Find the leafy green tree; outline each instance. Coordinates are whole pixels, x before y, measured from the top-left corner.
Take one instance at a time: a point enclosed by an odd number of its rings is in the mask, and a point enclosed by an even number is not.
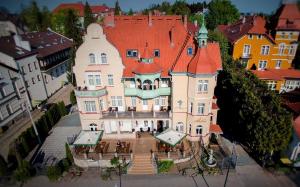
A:
[[[175,0],[177,1],[173,4],[172,9],[172,13],[176,15],[188,15],[190,14],[190,10],[186,2],[184,1],[186,0]]]
[[[0,155],[0,176],[6,176],[8,172],[8,168],[7,163],[3,157],[4,156]]]
[[[74,90],[72,90],[70,94],[70,103],[73,105],[75,105],[77,102]]]
[[[92,11],[87,1],[86,2],[84,9],[84,27],[86,30],[89,24],[90,26],[91,22],[92,24],[94,20],[93,18]]]
[[[172,11],[172,7],[169,2],[166,1],[162,2],[162,3],[158,8],[159,11],[164,12],[165,12],[166,15],[170,15],[173,14]]]
[[[36,2],[34,1],[32,1],[29,6],[22,10],[21,14],[20,14],[22,19],[28,27],[30,31],[40,31],[42,26],[42,15]]]
[[[273,155],[286,149],[290,140],[292,131],[291,116],[281,105],[281,99],[272,91],[268,90],[267,85],[256,77],[253,73],[237,66],[237,63],[233,63],[224,64],[224,70],[220,72],[216,89],[216,95],[218,99],[218,104],[220,108],[218,115],[218,122],[223,128],[224,132],[248,147],[253,156],[264,165],[268,157],[274,159]]]
[[[189,21],[193,23],[195,22],[193,21],[197,21],[197,24],[201,26],[203,21],[203,16],[205,15],[201,14],[193,14],[189,16]]]
[[[227,24],[232,23],[238,20],[240,15],[238,9],[228,0],[212,0],[209,4],[208,6],[209,12],[206,19],[208,23],[207,25],[208,29],[213,30],[220,24]]]
[[[67,10],[63,9],[58,12],[53,14],[51,18],[51,22],[52,28],[54,31],[59,33],[63,35],[65,35],[65,17]]]
[[[116,15],[121,15],[122,10],[121,9],[120,4],[119,6],[119,1],[118,0],[115,2],[115,6],[114,13]]]
[[[208,34],[208,39],[211,41],[215,41],[219,43],[222,57],[222,62],[226,63],[227,61],[231,59],[231,56],[229,54],[229,43],[227,39],[222,32],[218,31],[219,30],[212,31],[210,30]]]
[[[133,11],[130,7],[129,13],[128,11],[128,15],[133,15]]]
[[[74,159],[69,146],[67,143],[65,143],[66,157],[68,159],[70,163],[74,163]]]
[[[62,174],[62,172],[61,168],[57,165],[53,166],[49,166],[47,169],[47,176],[50,181],[57,181]]]
[[[64,21],[64,25],[65,35],[69,38],[73,39],[74,44],[76,49],[82,44],[82,37],[80,31],[80,27],[78,23],[78,17],[75,11],[71,9],[67,9]]]
[[[52,28],[51,22],[52,16],[51,12],[49,11],[47,7],[44,6],[41,12],[41,17],[42,15],[41,22],[41,30],[44,31],[48,29],[46,28]]]
[[[23,183],[30,179],[33,175],[34,174],[34,170],[27,161],[23,160],[21,163],[21,165],[14,171],[13,175],[16,181],[22,182]]]

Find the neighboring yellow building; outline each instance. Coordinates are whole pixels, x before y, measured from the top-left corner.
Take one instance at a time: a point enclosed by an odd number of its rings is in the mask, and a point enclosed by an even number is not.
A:
[[[279,17],[274,37],[271,36],[265,27],[266,23],[265,18],[258,16],[245,16],[235,23],[230,25],[221,25],[217,28],[226,36],[232,47],[232,56],[234,60],[239,60],[245,64],[246,69],[252,70],[260,79],[265,80],[268,86],[271,90],[275,90],[279,92],[287,91],[291,91],[289,84],[296,85],[292,88],[300,87],[300,71],[295,70],[291,71],[284,71],[292,69],[292,62],[295,56],[297,50],[300,27],[300,13],[296,4],[286,4],[281,7],[278,12],[280,16]],[[293,76],[289,76],[292,72]],[[292,77],[292,80],[287,80]]]

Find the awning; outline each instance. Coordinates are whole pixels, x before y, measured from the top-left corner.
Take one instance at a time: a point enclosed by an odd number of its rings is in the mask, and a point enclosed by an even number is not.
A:
[[[223,132],[221,128],[218,124],[211,124],[209,130],[210,133],[219,134],[223,134]]]
[[[77,145],[83,145],[92,146],[97,144],[99,140],[102,136],[103,135],[103,131],[102,130],[100,131],[83,131],[83,129],[77,137],[74,143],[72,144]]]
[[[181,141],[186,135],[186,134],[175,131],[171,129],[166,129],[168,130],[164,131],[161,133],[155,136],[155,138],[159,139],[159,140],[172,146],[174,146],[180,142],[181,142]]]

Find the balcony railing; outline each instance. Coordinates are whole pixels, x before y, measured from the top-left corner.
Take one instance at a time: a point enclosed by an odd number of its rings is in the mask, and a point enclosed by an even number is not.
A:
[[[158,118],[166,119],[171,117],[171,113],[172,112],[168,111],[144,112],[127,111],[125,112],[107,112],[103,113],[103,118],[106,119],[112,119],[116,118],[125,119],[136,119],[153,118]]]
[[[75,91],[75,95],[78,97],[98,97],[106,95],[107,93],[106,87],[96,90],[88,90],[85,86],[84,88],[80,87],[78,87]]]
[[[248,59],[252,58],[252,55],[250,54],[242,54],[240,58],[243,59]]]
[[[125,96],[137,96],[143,99],[151,99],[159,96],[163,96],[170,95],[171,93],[171,88],[169,87],[160,87],[160,88],[152,90],[144,90],[137,88],[125,88]]]

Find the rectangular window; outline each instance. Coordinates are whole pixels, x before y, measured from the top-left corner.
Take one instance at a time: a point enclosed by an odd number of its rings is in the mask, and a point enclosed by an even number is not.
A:
[[[193,48],[192,47],[188,47],[187,52],[188,55],[193,55]]]
[[[107,64],[107,55],[104,53],[102,53],[101,56],[101,63],[103,64]]]
[[[32,72],[31,64],[28,64],[29,73],[30,72]]]
[[[251,34],[249,34],[248,37],[248,39],[253,39],[253,35]]]
[[[6,92],[4,87],[0,87],[0,92],[3,98],[4,97],[6,96]]]
[[[47,85],[48,81],[48,80],[46,75],[44,75],[44,78]]]
[[[258,35],[257,37],[258,39],[262,39],[262,35]]]
[[[199,79],[197,88],[198,92],[201,92],[203,89],[203,82],[204,81],[200,80]]]
[[[131,97],[131,105],[132,107],[136,107],[136,97]]]
[[[128,57],[137,57],[138,55],[138,51],[136,50],[129,49],[131,50],[127,50],[126,55]]]
[[[155,98],[155,105],[160,105],[160,103],[159,98]]]
[[[281,60],[277,60],[276,63],[276,67],[274,68],[279,69],[280,69],[281,65]]]
[[[99,101],[100,109],[101,111],[104,110],[104,102],[101,98]]]
[[[268,81],[267,84],[269,90],[275,90],[276,86],[276,81]]]
[[[94,79],[93,75],[88,75],[88,81],[89,85],[93,86],[94,84]]]
[[[32,84],[35,84],[35,80],[36,79],[32,78]]]
[[[250,45],[244,45],[243,52],[243,56],[249,56],[250,54]]]
[[[101,79],[100,75],[95,75],[95,82],[97,86],[101,85]]]
[[[115,96],[111,96],[111,98],[112,106],[115,107],[117,106],[117,101]]]
[[[143,100],[143,105],[148,105],[148,101],[147,100]]]
[[[198,110],[197,111],[199,115],[204,115],[204,110],[205,104],[203,103],[198,103],[198,107],[197,108]]]
[[[259,61],[259,65],[258,69],[261,70],[262,70],[266,69],[267,65],[267,61]]]
[[[36,62],[34,62],[34,66],[37,71],[37,66]]]
[[[295,49],[294,45],[290,45],[289,50],[289,55],[294,55],[295,53]]]
[[[160,97],[161,106],[165,106],[166,104],[166,98],[164,97]]]
[[[25,71],[24,66],[21,66],[21,70],[24,75],[25,75]]]
[[[283,55],[284,53],[285,44],[283,43],[282,42],[279,46],[279,52],[278,50],[279,55]]]
[[[204,80],[203,86],[203,90],[206,91],[208,91],[208,80]]]
[[[118,106],[122,106],[122,96],[117,96],[117,104]]]
[[[85,101],[85,108],[86,112],[96,112],[96,108],[95,101]]]
[[[28,81],[25,81],[25,85],[28,89],[29,86]]]
[[[160,50],[159,49],[155,49],[154,52],[154,57],[160,57]]]
[[[198,81],[197,90],[199,92],[204,92],[202,91],[207,92],[208,90],[208,80],[200,80]]]
[[[269,54],[270,46],[262,46],[261,49],[261,54],[264,55],[268,55]]]
[[[37,80],[40,81],[40,75],[37,75]]]
[[[113,76],[114,75],[110,74],[108,76],[108,85],[112,86],[113,84],[114,86]]]

